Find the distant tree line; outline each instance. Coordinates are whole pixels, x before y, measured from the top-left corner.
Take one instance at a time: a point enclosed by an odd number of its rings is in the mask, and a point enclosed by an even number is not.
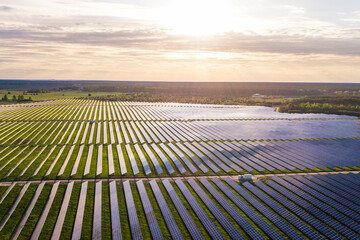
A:
[[[40,93],[50,93],[50,91],[49,90],[41,89],[30,89],[32,90],[28,90],[27,93],[37,94]]]
[[[123,94],[96,96],[92,97],[88,95],[87,99],[93,99],[105,101],[131,101],[154,102],[174,102],[183,103],[206,104],[238,105],[259,106],[278,107],[279,112],[296,113],[320,113],[333,114],[357,116],[360,117],[360,96],[326,96],[304,97],[290,98],[271,96],[261,98],[245,97],[221,96],[188,96],[164,94],[146,93],[123,93]]]
[[[177,96],[186,98],[194,96],[197,97],[211,97],[216,98],[226,96],[234,98],[237,97],[250,97],[254,94],[257,93],[268,96],[301,97],[299,96],[360,96],[360,84],[342,84],[300,83],[229,83],[209,82],[205,83],[193,82],[177,82],[173,83],[163,82],[143,82],[139,83],[135,82],[116,82],[111,84],[109,83],[102,85],[87,85],[82,88],[83,91],[90,92],[101,92],[134,93],[148,93],[148,96],[154,96],[165,95],[165,97],[176,95]]]
[[[286,104],[281,105],[279,109],[280,112],[297,113],[324,113],[329,114],[348,115],[360,117],[360,96],[319,96],[317,97],[306,97],[292,100]]]
[[[164,94],[148,93],[122,93],[124,94],[119,94],[99,96],[89,96],[85,98],[89,99],[93,99],[105,101],[127,101],[150,102],[175,102],[182,103],[205,104],[211,104],[234,105],[251,105],[268,106],[272,107],[274,106],[278,106],[288,101],[284,98],[270,97],[260,98],[244,97],[222,96],[188,96]]]
[[[19,102],[28,102],[32,101],[32,99],[30,95],[28,98],[23,97],[25,96],[23,95],[17,95],[19,96],[13,95],[11,99],[9,99],[9,97],[5,94],[3,98],[2,97],[2,101],[6,101]]]

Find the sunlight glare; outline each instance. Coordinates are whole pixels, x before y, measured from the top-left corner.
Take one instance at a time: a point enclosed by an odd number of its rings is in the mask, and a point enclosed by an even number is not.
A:
[[[158,17],[162,25],[171,29],[172,29],[173,33],[189,35],[207,35],[225,32],[232,30],[235,24],[234,10],[229,2],[218,0],[174,0],[176,1],[171,1],[172,3],[161,10]]]

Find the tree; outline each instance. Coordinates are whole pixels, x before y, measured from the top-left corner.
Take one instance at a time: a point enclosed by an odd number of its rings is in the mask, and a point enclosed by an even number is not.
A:
[[[15,95],[13,95],[13,101],[16,101],[17,99]]]
[[[89,96],[91,96],[90,92],[88,95]]]
[[[5,94],[3,99],[4,101],[8,101],[8,96]]]
[[[32,99],[30,95],[29,97],[29,101],[32,101]]]
[[[11,92],[8,92],[8,94],[11,94]]]

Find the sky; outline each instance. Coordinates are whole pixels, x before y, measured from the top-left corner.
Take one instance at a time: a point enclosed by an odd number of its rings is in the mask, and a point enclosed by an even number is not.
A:
[[[360,0],[354,0],[108,0],[0,0],[0,79],[47,79],[165,81],[282,82],[360,82]]]

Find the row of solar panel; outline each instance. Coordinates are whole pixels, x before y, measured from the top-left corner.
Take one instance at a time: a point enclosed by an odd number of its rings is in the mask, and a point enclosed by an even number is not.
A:
[[[111,102],[91,100],[60,99],[53,101],[11,105],[12,106],[0,106],[0,120],[12,121],[15,120],[51,120],[55,119],[66,120],[140,120],[144,121],[157,120],[210,119],[320,119],[352,118],[348,116],[341,116],[321,114],[290,114],[275,112],[271,108],[256,106],[258,107],[228,106],[223,106],[219,107],[214,105],[157,103],[135,102]]]
[[[163,176],[168,174],[179,175],[188,175],[200,172],[204,174],[215,173],[226,173],[233,174],[241,172],[293,171],[295,170],[355,167],[359,167],[358,155],[360,157],[360,139],[341,139],[343,140],[315,141],[301,141],[289,142],[285,141],[271,142],[242,142],[232,141],[170,143],[134,145],[62,145],[2,147],[0,151],[0,178],[7,179],[51,178],[69,176],[77,177],[81,176],[106,175],[136,175],[140,173],[146,175],[150,174]],[[338,145],[344,145],[344,150],[341,155],[336,153]]]
[[[109,185],[111,225],[111,235],[113,239],[121,239],[125,233],[121,230],[127,222],[122,213],[126,211],[132,240],[150,236],[154,239],[161,239],[170,237],[174,239],[185,239],[188,235],[195,239],[205,239],[209,237],[216,239],[244,239],[248,238],[257,239],[269,238],[274,239],[322,239],[326,238],[335,239],[359,239],[360,215],[358,190],[360,186],[360,174],[318,175],[273,177],[266,182],[260,181],[254,183],[246,182],[240,185],[229,178],[223,180],[202,178],[198,180],[191,178],[184,180],[178,179],[173,182],[166,179],[160,183],[154,180],[145,185],[142,180],[132,183],[124,180],[121,187],[120,182],[112,181]],[[24,186],[14,183],[7,187],[1,187],[0,207],[4,210],[0,215],[0,233],[5,239],[10,238],[15,239],[30,235],[31,239],[45,238],[60,239],[65,237],[64,229],[68,229],[71,223],[71,238],[80,239],[83,235],[82,231],[88,231],[84,225],[86,210],[92,209],[91,234],[93,239],[102,239],[103,214],[108,214],[101,209],[106,206],[102,201],[106,199],[101,180],[94,187],[93,197],[87,192],[92,182],[84,182],[75,191],[74,186],[78,182],[47,184],[43,183],[37,184],[26,183]],[[68,209],[76,198],[77,203],[76,212],[72,213]],[[55,196],[64,197],[60,206],[54,205]],[[342,195],[339,189],[346,189],[348,197]],[[47,199],[44,206],[37,204],[41,199]],[[66,187],[66,194],[59,194],[59,189]],[[55,221],[48,221],[49,216],[57,216]],[[121,198],[125,201],[126,210],[122,208]],[[23,216],[16,222],[9,219]],[[44,227],[54,229],[49,233]],[[160,222],[166,225],[166,230],[161,226]],[[73,220],[68,220],[71,214]],[[31,219],[38,219],[34,223]],[[94,199],[93,204],[89,197]],[[145,219],[147,226],[143,225]]]

